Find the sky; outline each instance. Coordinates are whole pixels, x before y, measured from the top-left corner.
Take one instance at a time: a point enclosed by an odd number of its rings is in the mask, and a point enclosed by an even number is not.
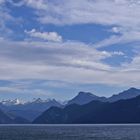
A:
[[[0,0],[0,99],[11,99],[18,98],[24,100],[29,100],[40,97],[44,99],[49,98],[55,98],[58,100],[67,100],[75,96],[80,91],[87,91],[100,96],[110,96],[131,87],[140,88],[140,0]]]

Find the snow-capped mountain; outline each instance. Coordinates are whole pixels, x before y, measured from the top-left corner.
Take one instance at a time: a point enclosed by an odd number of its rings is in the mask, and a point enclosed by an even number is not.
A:
[[[32,98],[34,99],[30,102],[35,103],[44,103],[49,102],[54,100],[56,99],[48,99],[44,100],[40,98]]]
[[[41,103],[45,101],[40,98],[32,98],[34,99],[30,102],[34,103],[32,102],[37,103]]]
[[[48,99],[44,100],[40,98],[34,98],[32,101],[28,102],[24,102],[24,103],[18,100],[19,99],[11,100],[5,100],[1,101],[0,107],[3,111],[8,113],[9,114],[13,114],[13,115],[21,117],[31,121],[39,115],[44,111],[48,109],[53,106],[57,107],[61,107],[62,105],[54,99]]]
[[[3,106],[4,105],[8,106],[15,105],[23,104],[20,100],[16,98],[17,99],[11,100],[3,100],[0,102]]]
[[[18,99],[10,100],[2,100],[0,103],[0,109],[5,112],[9,114],[11,114],[31,121],[37,117],[42,113],[52,107],[58,107],[62,108],[65,106],[67,106],[73,104],[77,104],[81,105],[88,104],[88,103],[93,101],[108,102],[115,102],[122,99],[128,99],[133,98],[140,95],[140,89],[132,88],[129,89],[118,94],[112,96],[108,98],[104,97],[97,96],[89,92],[79,92],[77,96],[76,96],[70,100],[65,102],[61,102],[57,101],[54,99],[47,99],[35,98],[31,101],[26,102],[22,102]]]

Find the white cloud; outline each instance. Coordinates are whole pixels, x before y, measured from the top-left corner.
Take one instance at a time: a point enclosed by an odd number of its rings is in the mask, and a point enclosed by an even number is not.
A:
[[[47,9],[47,5],[45,1],[43,0],[36,0],[38,1],[30,0],[23,0],[23,4],[25,4],[31,7],[36,9],[43,10]]]
[[[35,9],[35,13],[38,21],[44,24],[49,24],[49,23],[57,25],[63,25],[84,24],[88,24],[88,23],[105,25],[110,26],[114,26],[112,29],[113,32],[122,34],[120,35],[122,36],[112,36],[109,38],[104,40],[100,43],[99,41],[99,45],[101,47],[105,47],[104,43],[107,45],[111,45],[113,44],[130,42],[135,41],[140,41],[140,7],[139,0],[75,0],[66,0],[68,1],[62,0],[61,2],[58,0],[53,1],[45,0],[39,0],[38,2],[31,0],[24,0],[26,1],[26,5]]]
[[[0,0],[0,4],[4,3],[4,0]]]
[[[21,59],[19,60],[28,63],[32,62],[31,63],[45,64],[61,66],[62,66],[83,67],[91,69],[97,69],[101,67],[102,70],[106,70],[110,67],[102,63],[100,63],[100,61],[108,57],[110,57],[113,55],[108,52],[102,51],[98,51],[92,47],[89,46],[83,43],[77,42],[66,42],[60,43],[46,42],[8,42],[4,40],[0,40],[2,41],[0,42],[2,46],[6,46],[4,48],[0,48],[1,50],[1,57],[14,59],[16,60]],[[26,53],[26,57],[25,55]]]
[[[30,30],[32,31],[26,31],[25,29],[25,33],[26,33],[32,37],[38,38],[49,41],[60,42],[62,41],[62,36],[58,35],[58,33],[54,32],[38,32],[34,29]]]
[[[115,51],[111,53],[114,55],[124,56],[125,54],[123,52],[119,51]]]
[[[112,30],[112,32],[116,33],[120,33],[120,28],[116,27],[113,27]]]
[[[61,2],[58,0],[53,1],[43,0],[39,0],[38,3],[36,1],[30,0],[25,0],[27,1],[27,5],[33,7],[38,10],[43,10],[43,12],[39,12],[37,13],[40,19],[43,23],[63,24],[70,24],[89,23],[97,23],[107,25],[114,25],[127,26],[132,27],[132,25],[137,25],[137,23],[140,23],[140,19],[136,18],[140,16],[139,9],[140,6],[136,0],[131,0],[133,1],[127,0],[118,1],[114,0],[67,0],[69,1],[62,0]],[[40,4],[39,8],[36,6]]]
[[[58,0],[37,0],[39,1],[29,0],[18,1],[10,0],[11,1],[5,0],[6,1],[16,6],[21,6],[25,5],[34,9],[33,11],[35,15],[36,21],[38,21],[43,24],[50,24],[61,25],[86,24],[90,23],[91,24],[98,24],[105,25],[113,27],[112,32],[116,33],[120,33],[120,35],[111,36],[102,41],[95,44],[95,47],[104,47],[120,43],[127,43],[136,41],[140,41],[140,7],[139,0],[75,0],[66,0],[68,1],[62,0],[61,2]],[[26,32],[32,36],[44,39],[44,40],[61,41],[62,37],[55,32],[39,32],[33,29],[33,30]],[[2,32],[5,32],[6,28],[2,21],[0,23],[2,22]],[[5,18],[6,16],[2,13],[0,16],[1,19]],[[1,0],[2,4],[3,0]],[[6,14],[9,16],[11,15]]]
[[[0,38],[8,38],[13,32],[13,31],[10,27],[6,26],[9,25],[6,23],[14,23],[12,22],[16,23],[20,20],[17,18],[16,19],[10,14],[10,10],[7,8],[5,2],[6,4],[6,0],[0,0],[0,20],[1,18],[0,23]]]
[[[89,45],[83,43],[77,42],[63,42],[61,36],[55,32],[39,32],[34,29],[26,32],[29,36],[45,40],[48,40],[45,42],[34,41],[28,42],[29,41],[19,42],[11,41],[0,39],[0,45],[1,43],[0,52],[0,79],[34,79],[57,80],[61,80],[65,82],[80,83],[86,83],[115,84],[120,86],[126,85],[135,86],[140,84],[140,74],[139,54],[135,57],[134,57],[132,62],[123,64],[117,67],[113,67],[101,61],[114,55],[124,55],[122,51],[115,52],[99,51]],[[94,45],[96,48],[107,46],[118,43],[127,43],[135,41],[140,41],[140,6],[137,1],[123,0],[67,0],[69,1],[63,0],[61,2],[58,0],[40,0],[36,1],[32,0],[25,0],[21,3],[18,3],[11,1],[15,6],[20,6],[24,4],[33,8],[37,17],[37,21],[38,21],[44,24],[66,25],[94,23],[97,24],[113,26],[112,31],[116,33],[120,33],[122,35],[116,35],[106,39]],[[0,18],[5,20],[0,21],[0,27],[6,31],[4,28],[6,24],[3,21],[7,20],[12,17],[6,12],[1,10]]]
[[[106,47],[116,44],[122,44],[129,43],[140,42],[140,32],[138,31],[129,31],[127,32],[123,32],[123,34],[121,35],[113,35],[108,38],[105,39],[99,42],[98,42],[95,44],[93,45],[97,48]]]
[[[140,84],[140,78],[139,74],[140,72],[138,55],[133,59],[132,63],[126,65],[126,64],[117,67],[113,67],[102,62],[103,59],[110,57],[114,54],[121,55],[123,54],[120,52],[111,52],[111,53],[103,51],[98,51],[91,47],[83,43],[69,42],[60,43],[32,42],[17,42],[1,40],[1,45],[6,47],[0,47],[0,79],[6,79],[4,80],[15,79],[35,79],[54,80],[58,81],[60,80],[65,82],[76,83],[95,83],[112,85],[115,84],[121,86],[127,85],[132,86],[136,86]]]

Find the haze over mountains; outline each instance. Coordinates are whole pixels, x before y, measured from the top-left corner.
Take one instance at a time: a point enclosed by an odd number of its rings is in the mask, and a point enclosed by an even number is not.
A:
[[[79,92],[77,96],[76,96],[70,100],[64,105],[54,99],[43,100],[39,98],[32,101],[23,103],[18,100],[19,99],[11,100],[4,100],[0,102],[0,107],[1,111],[0,115],[0,123],[32,123],[30,122],[39,123],[101,123],[99,122],[106,123],[110,123],[112,122],[116,123],[121,121],[124,122],[123,116],[120,116],[120,120],[114,120],[110,119],[110,122],[108,120],[110,115],[112,114],[119,113],[123,114],[124,112],[120,109],[124,106],[123,111],[127,110],[125,113],[129,115],[130,117],[129,113],[133,113],[134,114],[139,115],[139,107],[138,107],[140,93],[140,89],[132,88],[131,88],[118,94],[112,96],[108,98],[104,97],[100,97],[88,92]],[[107,115],[107,119],[103,120],[99,117],[103,115],[103,116]],[[131,106],[134,106],[133,111],[135,112],[132,112],[132,110]],[[138,102],[135,106],[135,100]],[[92,116],[91,118],[87,118],[87,116]],[[130,99],[134,100],[132,103]],[[93,111],[95,115],[96,114],[94,117],[93,113]],[[134,99],[135,97],[139,99]],[[71,116],[75,116],[74,118]],[[99,120],[96,118],[100,118]],[[134,117],[133,115],[132,118]]]

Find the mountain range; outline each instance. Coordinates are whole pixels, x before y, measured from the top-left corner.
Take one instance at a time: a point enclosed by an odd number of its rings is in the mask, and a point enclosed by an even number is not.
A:
[[[31,123],[29,121],[21,117],[15,116],[8,114],[1,110],[0,111],[0,124],[16,124],[21,123],[19,124],[24,124]]]
[[[93,101],[87,104],[81,105],[74,104],[67,106],[64,108],[53,107],[44,112],[44,113],[34,120],[33,123],[42,124],[92,124],[117,123],[140,123],[140,96],[137,96],[137,97],[130,99],[125,100],[121,100],[114,102],[109,102]]]
[[[113,111],[117,112],[115,107],[114,109],[114,103],[116,106],[116,103],[121,101],[122,102],[129,101],[129,99],[133,99],[139,97],[140,95],[140,89],[132,88],[129,89],[124,91],[110,97],[101,97],[93,94],[89,92],[79,92],[77,96],[68,101],[65,105],[59,102],[54,99],[43,100],[39,98],[34,100],[30,102],[26,102],[22,103],[21,101],[17,99],[13,100],[4,100],[0,102],[0,115],[3,114],[2,116],[6,115],[4,116],[6,117],[0,117],[0,123],[29,123],[33,122],[36,123],[96,123],[96,121],[91,121],[91,119],[82,116],[93,116],[94,120],[96,120],[94,117],[100,118],[98,112],[101,112],[102,109],[103,111],[100,115],[106,116],[103,112],[107,112],[110,108],[112,109],[109,111],[114,113],[112,114],[107,113],[107,114],[113,116],[111,115],[116,114]],[[101,122],[104,123],[104,121],[98,120],[97,123]],[[131,112],[131,107],[127,109]],[[95,116],[92,113],[98,114]],[[105,106],[107,110],[104,109]],[[2,119],[4,118],[7,120]],[[116,109],[119,110],[119,108]],[[76,120],[78,119],[79,121]]]
[[[18,103],[14,101],[18,100],[17,99],[13,101],[9,101],[11,102],[9,104],[8,101],[3,102],[3,100],[0,104],[0,107],[5,113],[10,114],[13,116],[17,116],[25,119],[29,121],[32,121],[43,112],[53,106],[61,107],[62,105],[54,99],[45,100],[45,101],[39,98],[37,99],[35,99],[31,102],[22,103],[18,101]]]
[[[129,89],[124,91],[119,93],[120,94],[111,95],[113,96],[106,98],[108,97],[103,97],[97,96],[89,92],[79,92],[79,94],[70,100],[69,100],[67,105],[73,104],[77,104],[81,105],[86,104],[94,100],[98,101],[107,102],[113,102],[123,99],[128,99],[133,98],[140,95],[140,89],[132,88]]]
[[[105,97],[100,97],[93,94],[89,92],[79,92],[77,96],[72,99],[68,101],[67,105],[73,104],[77,104],[81,105],[86,104],[94,100],[103,101],[107,101],[107,98]]]

